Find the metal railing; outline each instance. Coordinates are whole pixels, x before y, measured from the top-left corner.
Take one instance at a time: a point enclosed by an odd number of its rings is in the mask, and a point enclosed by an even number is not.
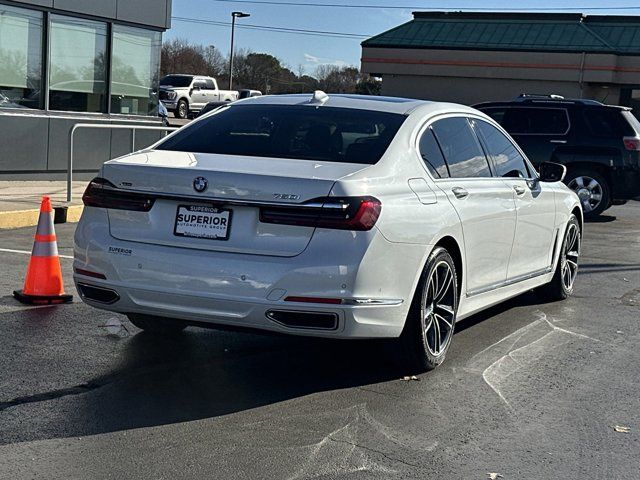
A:
[[[124,125],[78,123],[71,128],[70,135],[70,144],[67,171],[67,202],[71,202],[72,194],[73,168],[74,146],[74,138],[75,132],[79,129],[106,129],[115,130],[119,129],[126,130],[132,130],[131,147],[131,152],[135,152],[136,130],[145,130],[169,132],[177,130],[180,127],[152,126]]]

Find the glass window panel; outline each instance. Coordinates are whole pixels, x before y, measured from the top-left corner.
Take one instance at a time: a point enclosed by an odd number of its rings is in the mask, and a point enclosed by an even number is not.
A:
[[[239,104],[221,108],[218,112],[193,123],[181,130],[156,148],[162,150],[208,153],[257,157],[271,157],[351,163],[374,164],[379,161],[406,118],[402,115],[384,112],[333,107],[311,108],[299,105]]]
[[[486,147],[488,156],[493,160],[497,176],[506,177],[510,177],[529,178],[530,176],[526,163],[522,155],[518,151],[512,142],[501,132],[489,123],[482,121],[475,121],[476,127],[483,139]]]
[[[500,124],[503,125],[504,115],[505,117],[506,108],[495,108],[491,107],[493,108],[481,108],[480,110]]]
[[[423,134],[420,140],[419,145],[420,154],[426,166],[434,178],[444,178],[449,177],[449,175],[444,157],[437,143],[431,128],[428,128]]]
[[[450,175],[453,178],[491,177],[491,172],[485,156],[480,146],[477,138],[466,118],[455,117],[436,121],[432,127],[447,163]]]
[[[43,27],[43,13],[4,5],[0,5],[0,107],[11,108],[41,108],[42,41]]]
[[[534,108],[524,107],[522,108],[511,108],[506,111],[503,120],[498,122],[511,134],[550,135],[562,135],[566,134],[569,128],[569,124],[567,111],[563,109],[545,108]]]
[[[114,25],[113,30],[112,62],[111,73],[111,112],[124,114],[147,115],[155,113],[158,102],[157,95],[161,40],[161,33],[137,28]]]
[[[588,107],[583,109],[583,115],[588,128],[592,135],[600,137],[619,138],[625,136],[630,136],[635,135],[635,131],[630,126],[623,115],[623,111],[617,109],[594,107]]]
[[[107,27],[104,23],[56,15],[51,15],[50,32],[50,82],[49,105],[51,110],[58,110],[92,112],[106,112],[106,61]]]

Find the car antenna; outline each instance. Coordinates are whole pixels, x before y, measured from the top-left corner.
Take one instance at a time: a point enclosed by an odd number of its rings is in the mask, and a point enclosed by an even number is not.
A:
[[[309,101],[310,104],[317,105],[319,106],[324,104],[329,98],[329,97],[325,92],[320,90],[315,90],[312,97]]]

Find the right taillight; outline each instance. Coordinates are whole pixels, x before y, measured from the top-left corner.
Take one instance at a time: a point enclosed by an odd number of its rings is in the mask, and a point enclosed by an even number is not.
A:
[[[91,180],[84,193],[82,198],[85,206],[113,209],[138,211],[147,212],[151,210],[155,200],[152,198],[140,193],[123,191],[107,180],[99,177]]]
[[[624,137],[623,140],[626,150],[631,151],[640,151],[640,138],[636,137]]]
[[[311,200],[301,205],[262,207],[260,211],[260,222],[267,223],[345,230],[360,231],[371,230],[380,216],[382,205],[378,199],[368,196],[361,197],[330,197]]]

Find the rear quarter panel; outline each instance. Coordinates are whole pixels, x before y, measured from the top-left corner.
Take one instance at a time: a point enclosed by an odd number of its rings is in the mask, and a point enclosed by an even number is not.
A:
[[[388,258],[387,269],[402,265],[404,274],[412,278],[411,290],[406,292],[405,298],[412,298],[424,267],[429,255],[438,241],[445,237],[452,237],[460,247],[463,265],[464,257],[462,231],[459,217],[444,192],[437,187],[427,172],[415,148],[417,134],[420,128],[427,120],[429,116],[411,115],[406,121],[379,162],[365,169],[342,178],[333,187],[331,194],[337,196],[371,195],[379,199],[382,204],[381,216],[375,226],[389,243],[411,246],[413,252],[420,251],[420,256],[413,256],[410,266],[406,262],[394,263],[393,258]],[[411,185],[418,191],[412,190],[409,180],[418,180]],[[464,286],[464,271],[461,281]]]

